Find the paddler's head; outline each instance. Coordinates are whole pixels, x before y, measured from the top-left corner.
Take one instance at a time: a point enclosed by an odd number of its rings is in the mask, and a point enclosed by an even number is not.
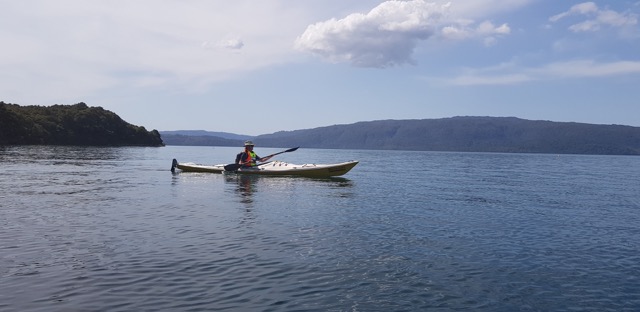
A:
[[[254,146],[254,145],[252,141],[245,141],[244,145],[246,150],[252,150]]]

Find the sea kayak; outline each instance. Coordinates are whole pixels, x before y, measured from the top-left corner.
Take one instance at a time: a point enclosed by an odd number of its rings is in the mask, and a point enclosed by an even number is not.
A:
[[[175,169],[179,169],[184,172],[198,172],[221,173],[235,173],[244,174],[267,175],[287,175],[313,177],[325,177],[340,176],[345,174],[358,164],[357,160],[333,164],[305,164],[299,165],[278,161],[273,161],[261,164],[257,166],[240,168],[235,171],[224,171],[225,164],[213,165],[202,165],[191,163],[179,163],[175,158],[172,163],[171,171],[175,173]]]

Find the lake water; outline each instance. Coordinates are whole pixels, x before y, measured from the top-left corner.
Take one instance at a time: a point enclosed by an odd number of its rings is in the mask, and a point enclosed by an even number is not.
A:
[[[3,171],[0,175],[0,311],[455,311],[640,311],[640,157],[335,150],[304,149],[280,155],[276,159],[296,163],[332,163],[356,159],[362,162],[342,178],[256,177],[228,174],[170,173],[171,159],[206,164],[231,163],[240,148],[172,146],[157,148],[0,147]],[[262,156],[286,149],[255,148]]]

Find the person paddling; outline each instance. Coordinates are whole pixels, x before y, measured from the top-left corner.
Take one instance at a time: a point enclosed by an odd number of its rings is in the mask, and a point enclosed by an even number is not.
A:
[[[258,161],[265,162],[275,155],[270,155],[266,157],[262,158],[260,157],[253,151],[254,145],[252,141],[246,141],[244,144],[245,148],[243,152],[237,154],[235,163],[241,165],[244,167],[249,167],[256,166]]]

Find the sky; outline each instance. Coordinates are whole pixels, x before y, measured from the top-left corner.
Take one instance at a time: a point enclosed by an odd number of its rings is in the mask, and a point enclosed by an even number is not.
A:
[[[24,105],[74,104],[81,102],[113,111],[129,123],[157,130],[207,130],[252,135],[385,119],[430,119],[460,116],[488,116],[600,124],[616,124],[640,127],[640,0],[577,1],[525,0],[376,1],[368,0],[56,0],[0,0],[0,101]]]

